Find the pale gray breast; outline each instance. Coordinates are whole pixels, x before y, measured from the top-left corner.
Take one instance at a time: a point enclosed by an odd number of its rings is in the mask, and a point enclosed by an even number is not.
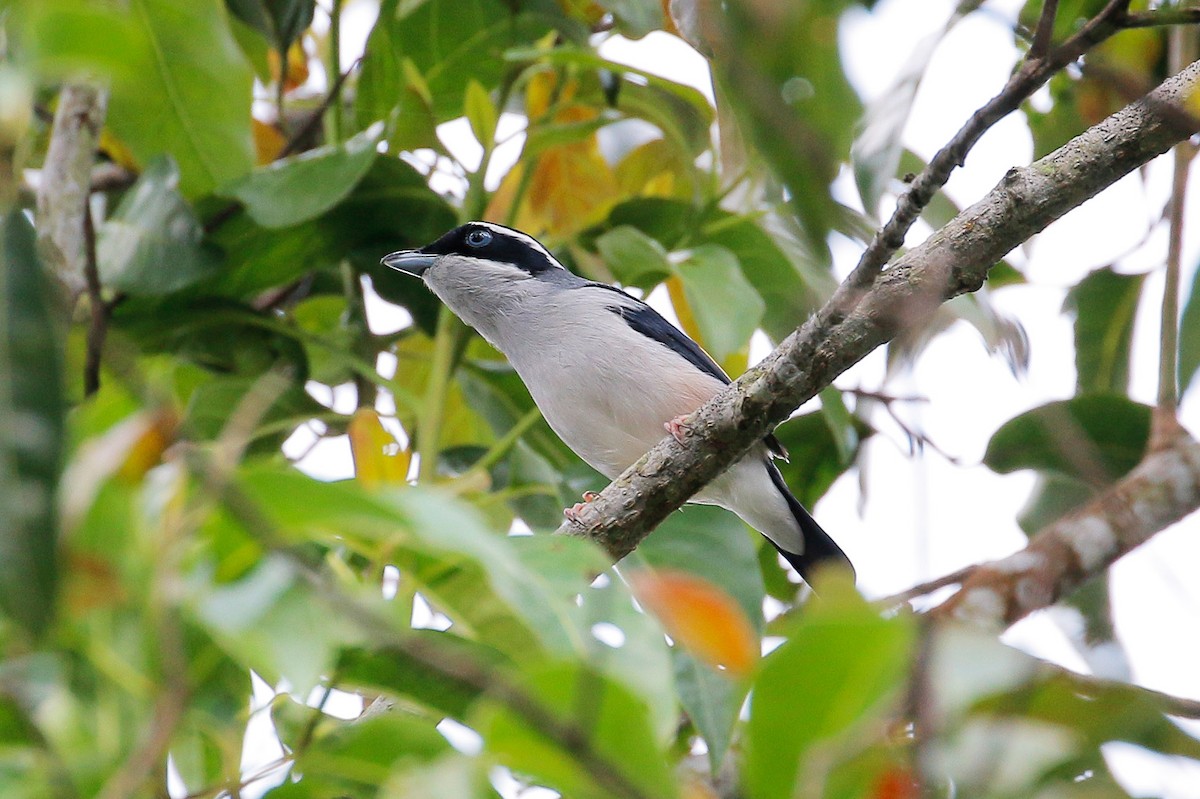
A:
[[[535,311],[531,306],[505,316],[498,328],[498,345],[519,373],[553,430],[586,461],[606,476],[615,477],[665,435],[663,423],[678,415],[690,413],[723,387],[719,381],[700,371],[670,349],[630,328],[623,318],[609,308],[621,297],[604,289],[584,287],[556,291],[540,298]]]

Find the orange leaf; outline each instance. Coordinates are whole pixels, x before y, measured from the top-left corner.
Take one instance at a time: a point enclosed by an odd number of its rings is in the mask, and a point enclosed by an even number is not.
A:
[[[870,799],[916,799],[918,795],[917,785],[912,774],[908,769],[897,766],[893,766],[881,772],[877,777],[869,795]]]
[[[408,450],[401,448],[395,437],[382,426],[377,412],[369,408],[360,408],[354,414],[348,426],[349,439],[357,479],[365,486],[372,488],[382,485],[400,485],[405,483],[409,468],[411,454]]]
[[[128,147],[107,128],[103,128],[100,134],[98,142],[98,148],[110,157],[112,161],[132,172],[140,172],[140,167],[135,157]]]
[[[722,667],[735,677],[744,677],[752,671],[759,657],[759,640],[743,610],[727,593],[703,579],[682,571],[640,571],[628,578],[639,601],[658,617],[666,632],[679,644],[710,665]]]
[[[261,165],[269,164],[276,160],[286,145],[286,139],[275,126],[262,122],[257,119],[252,119],[252,132],[256,155],[256,164]]]

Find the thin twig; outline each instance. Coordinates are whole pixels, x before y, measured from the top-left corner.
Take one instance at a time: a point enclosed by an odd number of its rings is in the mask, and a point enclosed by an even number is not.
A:
[[[1055,73],[1118,30],[1130,0],[1110,0],[1103,10],[1066,41],[1054,48],[1043,58],[1027,58],[995,97],[975,112],[967,122],[934,157],[897,200],[897,207],[889,221],[878,231],[862,255],[846,283],[860,290],[859,294],[873,283],[878,272],[902,245],[909,229],[940,188],[944,186],[953,170],[963,163],[967,154],[983,134],[1004,117],[1014,111]],[[853,302],[859,298],[852,294],[848,298]]]
[[[1155,11],[1128,13],[1122,21],[1122,28],[1139,28],[1180,25],[1200,24],[1200,8],[1161,8]]]
[[[920,597],[925,596],[945,587],[962,583],[979,565],[972,564],[945,575],[912,587],[902,592],[876,600],[875,604],[881,607],[890,608],[903,604]]]
[[[100,376],[103,348],[106,337],[110,309],[102,297],[102,291],[98,270],[95,227],[90,207],[90,194],[85,200],[83,220],[86,292],[89,300],[90,320],[86,338],[86,349],[84,371],[84,395],[90,396],[100,389]]]
[[[362,61],[361,57],[353,62],[346,70],[339,75],[320,104],[288,141],[278,154],[277,159],[281,159],[296,153],[303,144],[321,124],[325,113],[340,96],[341,91],[346,81]]]
[[[1048,52],[1051,44],[1058,3],[1057,0],[1045,0],[1027,58],[1036,60],[1043,58]]]

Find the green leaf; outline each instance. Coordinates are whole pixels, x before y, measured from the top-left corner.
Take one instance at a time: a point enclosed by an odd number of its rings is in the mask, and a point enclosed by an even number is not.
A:
[[[487,749],[514,771],[532,776],[568,796],[580,799],[607,799],[614,795],[630,794],[630,789],[618,790],[617,786],[629,786],[648,797],[668,799],[677,793],[667,757],[652,735],[644,705],[622,685],[582,666],[564,663],[528,669],[522,675],[522,687],[537,704],[535,709],[515,704],[507,706],[492,702],[482,705],[470,724],[484,736]],[[573,733],[570,739],[547,730],[544,724],[528,717],[529,712],[546,713]],[[593,753],[590,764],[580,758],[580,736]]]
[[[456,217],[446,200],[430,189],[421,174],[398,158],[377,155],[364,177],[342,201],[317,218],[287,229],[269,229],[259,226],[243,211],[219,227],[212,240],[226,252],[227,264],[217,280],[199,287],[206,293],[237,297],[250,296],[264,289],[289,282],[311,272],[334,265],[346,257],[369,266],[374,286],[387,300],[409,300],[406,307],[428,308],[436,301],[420,281],[379,265],[381,255],[406,247],[424,245],[454,226]]]
[[[178,162],[181,176],[180,188],[185,197],[196,197],[248,172],[253,162],[250,113],[252,73],[232,34],[222,0],[193,0],[184,4],[171,0],[129,0],[126,7],[83,3],[76,0],[50,0],[29,6],[27,37],[41,70],[66,77],[86,71],[108,78],[111,86],[107,124],[140,162],[147,163],[167,152]]]
[[[413,657],[402,647],[370,649],[356,647],[343,651],[338,664],[339,685],[369,692],[411,697],[432,710],[460,720],[465,719],[471,706],[482,695],[479,687],[446,674],[431,671],[426,663]],[[417,629],[405,633],[405,640],[424,646],[427,651],[437,651],[449,663],[462,662],[497,671],[511,662],[494,648],[445,632]]]
[[[1026,468],[1075,479],[1095,488],[1102,488],[1129,472],[1142,459],[1149,437],[1151,409],[1121,396],[1102,394],[1092,394],[1046,404],[1026,412],[1005,423],[992,436],[984,456],[984,464],[998,473],[1008,473]]]
[[[505,50],[536,40],[565,21],[559,10],[551,5],[516,10],[502,0],[428,0],[413,9],[410,4],[385,4],[369,37],[359,79],[355,108],[360,126],[392,118],[395,109],[394,125],[388,142],[399,150],[426,146],[440,148],[434,129],[437,124],[462,116],[467,88],[472,79],[488,91],[497,86],[510,66],[504,61]]]
[[[617,281],[627,286],[650,287],[665,279],[672,271],[666,252],[659,242],[632,226],[620,225],[599,236],[595,242],[596,247]]]
[[[1065,477],[1053,472],[1047,472],[1039,475],[1029,498],[1018,514],[1017,521],[1023,532],[1030,536],[1089,501],[1096,493],[1095,489],[1076,479]]]
[[[788,462],[775,461],[793,493],[804,506],[811,509],[838,477],[846,471],[854,461],[843,457],[843,450],[834,439],[832,430],[823,412],[802,414],[788,420],[775,430],[775,434],[788,452]],[[856,417],[852,417],[859,444],[873,433],[872,429]]]
[[[1179,336],[1179,389],[1181,395],[1188,391],[1200,367],[1200,269],[1197,269],[1181,316]]]
[[[44,631],[53,616],[58,578],[58,524],[56,499],[64,436],[63,425],[65,410],[61,352],[58,337],[60,310],[36,254],[35,235],[28,218],[19,210],[10,210],[0,221],[0,384],[0,607],[14,622],[35,635]]]
[[[683,259],[674,265],[674,271],[680,277],[688,303],[702,336],[702,342],[717,361],[723,361],[729,356],[746,348],[764,313],[765,304],[743,273],[736,257],[730,250],[715,244],[703,244],[688,251]]]
[[[142,174],[113,214],[100,229],[97,250],[98,268],[103,285],[133,296],[152,296],[169,294],[215,273],[219,266],[218,255],[203,242],[204,232],[191,208],[179,193],[180,175],[175,163],[167,156],[155,160]]]
[[[238,199],[245,206],[247,214],[258,224],[266,228],[282,228],[302,223],[320,216],[348,196],[371,167],[376,157],[376,145],[384,128],[378,123],[339,145],[329,145],[278,161],[256,170],[221,190],[221,194]]]
[[[659,0],[598,0],[598,5],[612,14],[618,31],[629,38],[638,39],[652,31],[662,29],[664,23],[663,14],[663,6]]]
[[[746,683],[732,680],[726,675],[699,661],[681,648],[676,647],[671,650],[675,666],[675,684],[682,707],[706,743],[711,773],[718,775],[733,738],[734,726],[737,721],[749,687]]]
[[[673,734],[678,722],[670,656],[661,628],[652,618],[637,608],[625,583],[608,570],[608,580],[585,587],[593,575],[603,572],[609,565],[604,555],[593,545],[577,546],[577,542],[568,543],[561,536],[519,536],[510,540],[532,578],[544,583],[557,599],[578,635],[569,648],[560,645],[557,651],[563,655],[573,655],[626,687],[648,711],[649,722],[657,740],[666,742]],[[620,630],[619,646],[604,642],[595,634],[596,625],[609,625]]]
[[[858,428],[846,405],[841,391],[831,386],[821,391],[820,395],[822,404],[821,413],[828,426],[841,463],[848,466],[852,463],[859,446]]]
[[[193,577],[189,600],[194,617],[230,654],[271,682],[285,679],[302,696],[318,684],[322,676],[329,673],[342,646],[356,643],[361,634],[353,625],[327,624],[330,611],[310,584],[296,574],[293,566],[281,556],[267,556],[245,578],[226,584],[218,583],[201,569]]]
[[[727,5],[725,17],[726,46],[740,57],[716,62],[721,95],[733,101],[746,128],[745,133],[789,190],[792,205],[802,221],[810,243],[824,242],[838,211],[828,188],[847,156],[862,106],[842,69],[837,32],[841,14],[852,4],[847,0],[820,0],[769,7],[738,3]]]
[[[1135,317],[1146,275],[1124,275],[1114,272],[1110,266],[1094,271],[1069,290],[1062,309],[1075,315],[1074,331],[1078,393],[1124,393],[1128,390],[1131,347]]]
[[[810,606],[792,629],[788,640],[766,658],[753,690],[747,733],[746,785],[755,799],[792,797],[806,766],[806,755],[815,744],[833,739],[872,717],[887,696],[897,694],[904,684],[913,636],[912,620],[903,616],[884,618],[856,594],[848,581],[825,584],[820,602]]]
[[[376,788],[409,763],[427,762],[449,751],[449,743],[436,729],[432,721],[393,709],[349,723],[336,724],[327,734],[317,736],[297,757],[296,767],[304,776],[304,781],[313,780],[325,785],[342,787],[336,794],[363,795],[362,791]]]
[[[315,0],[224,0],[230,12],[258,31],[271,42],[277,51],[283,53],[311,24],[315,8]]]
[[[479,82],[472,78],[468,83],[466,91],[464,112],[476,139],[485,150],[493,146],[496,129],[498,122],[498,113],[487,90]]]

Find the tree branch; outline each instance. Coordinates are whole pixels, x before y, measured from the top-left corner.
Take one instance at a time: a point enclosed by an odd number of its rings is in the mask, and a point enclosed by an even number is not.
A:
[[[1200,507],[1200,443],[1181,430],[1169,446],[1152,452],[1129,474],[1091,502],[1054,523],[1035,536],[1024,549],[1005,558],[975,567],[954,595],[930,612],[936,618],[962,620],[989,627],[1008,626],[1034,611],[1050,605],[1080,583],[1101,571],[1160,531]]]
[[[663,519],[736,460],[795,409],[855,363],[910,324],[926,319],[944,301],[982,286],[990,268],[1015,247],[1066,213],[1200,128],[1196,119],[1183,126],[1175,109],[1200,86],[1200,62],[1194,63],[1141,100],[1119,111],[1029,167],[1011,170],[990,193],[878,276],[871,287],[845,312],[847,292],[862,293],[848,278],[830,301],[765,359],[694,413],[690,420],[692,436],[685,447],[669,435],[582,509],[577,521],[562,525],[560,532],[593,538],[617,559],[629,553]]]
[[[91,170],[106,112],[106,96],[104,91],[85,84],[66,84],[61,91],[37,196],[38,236],[39,251],[49,269],[63,288],[71,307],[87,287],[84,216],[91,187]]]

